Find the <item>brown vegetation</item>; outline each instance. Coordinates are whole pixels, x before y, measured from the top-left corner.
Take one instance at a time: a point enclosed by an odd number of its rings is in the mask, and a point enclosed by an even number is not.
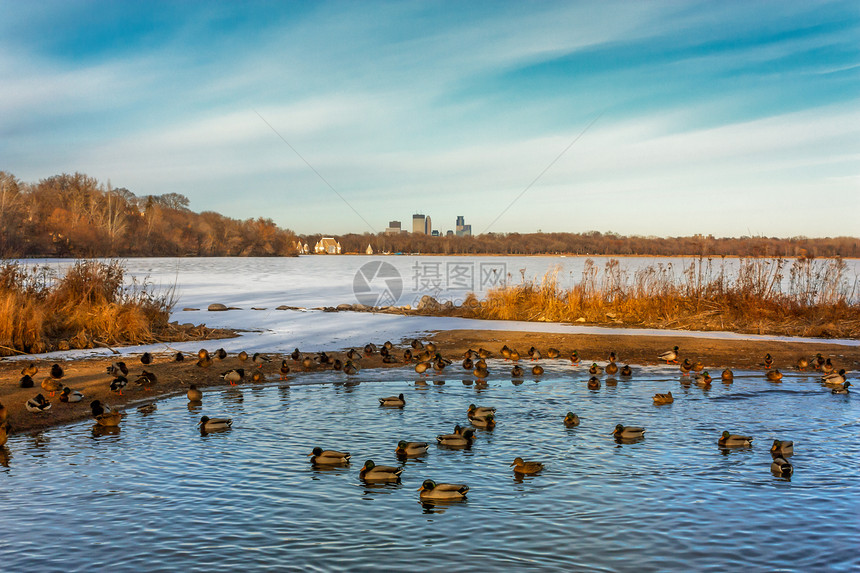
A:
[[[740,259],[738,273],[729,274],[723,265],[715,266],[712,260],[701,258],[684,269],[677,278],[671,265],[657,265],[638,270],[631,276],[621,268],[617,260],[610,260],[602,271],[588,259],[580,283],[566,289],[559,285],[556,272],[547,273],[541,281],[525,281],[490,291],[483,302],[471,296],[462,305],[460,314],[477,318],[532,321],[606,323],[640,327],[731,331],[747,333],[826,337],[860,337],[860,306],[858,302],[857,279],[846,277],[846,264],[840,259],[817,260],[802,256],[789,265],[786,260]]]
[[[33,184],[23,183],[9,173],[0,171],[0,258],[45,256],[66,257],[164,256],[292,256],[296,254],[294,233],[279,228],[269,219],[258,218],[241,221],[212,212],[195,213],[188,209],[189,200],[181,194],[173,193],[138,197],[128,190],[99,183],[96,179],[79,173],[56,175]]]

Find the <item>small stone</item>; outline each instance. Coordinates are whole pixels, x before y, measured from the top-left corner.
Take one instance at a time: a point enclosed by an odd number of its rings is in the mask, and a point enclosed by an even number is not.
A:
[[[262,311],[264,311],[268,309],[264,307],[263,307],[252,307],[251,310]]]
[[[349,311],[353,309],[352,305],[343,303],[336,306],[336,310],[339,311]]]
[[[208,306],[208,311],[227,311],[228,309],[229,308],[225,305],[220,303],[213,303]]]
[[[581,323],[585,323],[586,321],[587,320],[583,317],[579,317],[573,322]]]
[[[198,308],[186,307],[181,310],[185,311],[197,311],[201,310]]]

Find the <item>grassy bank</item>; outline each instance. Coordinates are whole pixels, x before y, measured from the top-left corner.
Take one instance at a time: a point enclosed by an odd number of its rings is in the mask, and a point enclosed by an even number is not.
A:
[[[137,344],[176,338],[176,327],[168,323],[174,302],[172,289],[156,294],[150,285],[133,281],[126,285],[124,267],[117,261],[77,261],[60,277],[46,267],[28,267],[16,262],[6,262],[0,265],[0,355],[30,353],[107,345]]]
[[[559,284],[558,271],[549,272],[540,280],[527,280],[490,291],[484,301],[472,297],[462,306],[467,316],[489,319],[610,324],[656,328],[733,331],[747,333],[824,337],[860,338],[860,306],[858,302],[857,277],[848,277],[845,263],[840,258],[819,260],[804,257],[793,260],[736,259],[737,271],[728,272],[724,262],[702,258],[679,270],[671,265],[658,264],[630,273],[621,268],[618,260],[611,260],[602,269],[588,259],[581,280],[567,289]]]

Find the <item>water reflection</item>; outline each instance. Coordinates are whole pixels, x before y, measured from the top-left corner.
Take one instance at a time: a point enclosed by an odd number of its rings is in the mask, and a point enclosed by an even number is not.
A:
[[[107,436],[118,436],[121,432],[121,428],[118,426],[103,426],[99,424],[92,425],[91,433],[94,438],[99,438]]]
[[[199,413],[202,409],[203,401],[187,401],[187,410],[192,413]]]

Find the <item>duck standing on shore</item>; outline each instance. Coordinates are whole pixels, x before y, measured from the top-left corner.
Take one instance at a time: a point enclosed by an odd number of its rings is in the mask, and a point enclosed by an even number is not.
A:
[[[679,346],[674,346],[672,350],[667,351],[659,355],[658,358],[666,361],[666,364],[673,363],[678,364],[677,360],[679,355]]]

